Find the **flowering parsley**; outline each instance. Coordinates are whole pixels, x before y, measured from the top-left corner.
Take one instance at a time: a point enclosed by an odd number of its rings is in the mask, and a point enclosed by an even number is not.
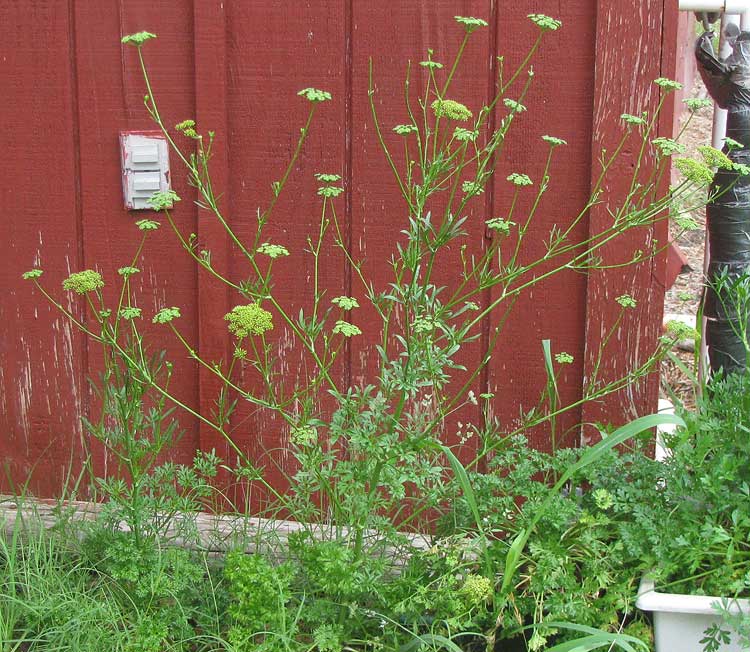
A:
[[[296,95],[304,97],[309,101],[314,103],[319,102],[328,101],[332,99],[332,96],[330,92],[312,88],[307,88],[300,90]]]
[[[722,152],[710,146],[702,145],[704,146],[698,146],[697,150],[701,154],[707,166],[723,169],[732,169],[734,165],[732,161]]]
[[[435,61],[429,60],[425,61],[418,62],[420,66],[432,69],[441,69],[444,67],[443,64]]]
[[[555,354],[555,359],[558,363],[563,364],[570,364],[574,362],[574,357],[570,354],[566,352],[562,352]]]
[[[484,188],[483,188],[481,183],[476,181],[467,181],[462,182],[462,191],[468,195],[472,196],[480,194],[484,192]]]
[[[676,81],[666,78],[661,77],[654,80],[654,83],[662,88],[668,92],[674,91],[682,89],[683,85]]]
[[[504,105],[508,108],[515,113],[520,113],[525,111],[528,109],[524,105],[514,100],[508,98],[503,100]]]
[[[675,154],[684,154],[686,150],[686,146],[670,138],[663,137],[659,137],[652,140],[652,142],[659,150],[662,156],[671,156]]]
[[[679,320],[669,320],[665,326],[666,332],[674,338],[679,340],[688,339],[698,339],[699,335],[696,329],[685,323]]]
[[[469,141],[470,142],[474,142],[480,133],[476,130],[471,130],[460,127],[456,127],[454,131],[453,137],[457,140],[463,142]]]
[[[726,147],[731,151],[737,149],[743,149],[744,145],[740,142],[726,136],[724,140]]]
[[[304,447],[314,445],[318,440],[317,429],[313,426],[309,425],[305,425],[297,428],[292,428],[290,435],[291,442],[300,447]]]
[[[344,192],[344,188],[340,187],[332,186],[326,186],[318,188],[317,194],[323,196],[327,198],[334,198],[338,196]]]
[[[271,313],[261,307],[256,303],[251,304],[236,306],[231,311],[224,316],[225,320],[229,321],[228,330],[239,338],[243,338],[252,335],[261,335],[265,332],[273,328],[272,317]]]
[[[552,146],[567,145],[567,141],[563,139],[548,135],[543,135],[541,139],[548,143]]]
[[[156,230],[160,227],[160,223],[158,221],[143,219],[136,222],[138,229],[143,231]]]
[[[513,172],[505,179],[508,181],[519,187],[533,185],[533,183],[527,175]]]
[[[35,268],[23,273],[21,277],[25,280],[34,279],[38,278],[43,274],[43,270]]]
[[[356,299],[351,297],[345,296],[340,296],[331,300],[332,304],[337,306],[344,310],[349,310],[360,307]]]
[[[123,267],[118,269],[118,274],[127,278],[132,275],[139,273],[141,269],[134,267],[129,266]]]
[[[636,307],[637,303],[635,299],[631,295],[625,294],[616,298],[615,300],[618,304],[624,308],[628,308],[631,309]]]
[[[467,33],[471,34],[473,32],[482,27],[487,27],[488,23],[484,20],[480,18],[458,16],[454,16],[455,21],[463,26]]]
[[[442,100],[437,99],[430,105],[437,117],[444,117],[451,120],[462,121],[466,121],[473,117],[472,112],[463,104],[453,100],[447,99]]]
[[[601,510],[605,511],[611,508],[614,504],[614,498],[610,492],[603,488],[600,488],[595,490],[592,494],[592,496],[597,507]]]
[[[63,281],[62,285],[63,289],[73,291],[79,294],[84,294],[91,291],[96,291],[105,285],[100,274],[93,270],[88,269],[80,272],[76,272],[71,274]]]
[[[346,337],[350,337],[363,334],[359,327],[343,320],[338,320],[335,325],[332,331],[333,335],[339,333]]]
[[[646,121],[643,117],[637,116],[630,114],[625,113],[620,116],[621,120],[627,124],[634,125],[646,125]]]
[[[165,324],[170,322],[175,319],[181,317],[180,310],[178,307],[168,307],[160,310],[155,314],[152,320],[153,323],[161,324]]]
[[[180,197],[176,193],[176,192],[170,189],[171,190],[157,192],[152,195],[147,200],[154,210],[162,210],[172,208],[174,203],[181,201]]]
[[[341,176],[337,174],[321,173],[315,173],[315,178],[319,181],[325,183],[334,183],[340,180]]]
[[[119,311],[119,314],[123,319],[130,320],[141,317],[142,311],[140,308],[130,306],[124,308]]]
[[[674,165],[686,179],[698,185],[709,185],[712,183],[714,174],[713,171],[704,164],[691,158],[680,158],[675,160]]]
[[[558,20],[543,14],[529,14],[527,17],[541,29],[544,31],[556,31],[561,27],[562,23]]]
[[[492,597],[493,593],[493,584],[491,580],[483,576],[472,574],[468,574],[460,591],[469,606],[477,606],[489,601]]]
[[[498,217],[490,219],[485,222],[486,226],[490,229],[498,232],[506,236],[510,234],[510,227],[515,226],[515,222],[508,221]]]
[[[393,131],[399,135],[406,135],[417,132],[417,127],[412,124],[399,124],[394,127]]]
[[[288,256],[289,252],[284,246],[276,244],[266,243],[261,244],[256,251],[259,253],[267,255],[273,259],[283,256]]]
[[[713,101],[707,98],[688,98],[683,100],[683,101],[691,112],[695,112],[703,108],[711,107],[713,105]]]
[[[124,36],[121,40],[121,43],[135,46],[136,47],[140,47],[145,41],[158,37],[154,34],[146,31],[142,31],[136,33]]]

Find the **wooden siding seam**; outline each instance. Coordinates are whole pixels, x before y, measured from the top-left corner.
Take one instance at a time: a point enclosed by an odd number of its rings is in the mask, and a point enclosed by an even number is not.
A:
[[[353,230],[352,226],[353,216],[353,147],[352,136],[354,127],[353,122],[353,69],[354,63],[353,54],[353,0],[344,0],[344,86],[345,92],[344,103],[344,168],[343,172],[345,193],[344,198],[344,223],[346,231],[346,243],[347,251],[351,253],[353,245]],[[351,339],[347,338],[344,355],[344,389],[351,387],[352,373],[352,352]],[[344,262],[344,284],[346,296],[352,296],[353,288],[353,272],[351,262],[345,257]]]
[[[81,178],[82,171],[81,158],[81,141],[77,43],[77,35],[75,15],[75,0],[68,0],[68,11],[69,30],[68,34],[69,50],[69,69],[71,92],[71,132],[74,179],[74,197],[76,252],[76,271],[84,269],[85,263],[84,232],[84,217]],[[78,338],[80,349],[80,366],[76,381],[78,385],[79,403],[81,411],[79,418],[90,418],[91,398],[85,376],[89,366],[89,339],[84,333],[78,332]],[[86,324],[86,313],[84,300],[81,298],[76,301],[81,311],[81,323]],[[78,431],[84,436],[83,430],[79,427]]]

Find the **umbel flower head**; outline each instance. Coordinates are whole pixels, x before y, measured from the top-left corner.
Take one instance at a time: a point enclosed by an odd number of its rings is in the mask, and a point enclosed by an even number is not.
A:
[[[437,99],[430,105],[437,117],[443,117],[450,120],[463,121],[469,120],[474,115],[465,105],[453,100],[447,99]]]
[[[76,272],[71,274],[63,281],[62,286],[64,290],[70,290],[80,294],[84,294],[88,292],[97,290],[105,285],[100,274],[93,270],[88,269],[80,272]]]
[[[261,335],[266,331],[271,330],[273,326],[271,313],[261,307],[256,303],[245,305],[236,306],[228,313],[223,318],[229,322],[228,328],[230,332],[234,334],[239,338],[243,338],[252,335]]]
[[[124,44],[140,47],[145,41],[158,37],[154,34],[146,31],[143,31],[124,36],[120,41]]]

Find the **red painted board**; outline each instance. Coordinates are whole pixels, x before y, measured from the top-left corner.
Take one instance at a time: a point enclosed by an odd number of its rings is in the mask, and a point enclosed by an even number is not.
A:
[[[561,29],[544,33],[541,44],[531,63],[534,75],[523,104],[529,109],[516,117],[499,160],[494,188],[494,216],[509,218],[517,225],[502,246],[504,260],[509,260],[516,246],[518,229],[529,221],[528,230],[522,241],[518,264],[528,265],[545,257],[550,236],[554,228],[567,229],[588,201],[590,184],[590,121],[594,89],[593,64],[595,55],[593,2],[568,3],[543,2],[533,8],[562,22]],[[492,289],[491,300],[500,303],[490,325],[490,335],[501,329],[488,371],[488,390],[496,395],[491,408],[505,432],[516,432],[525,422],[523,417],[534,408],[548,409],[548,403],[541,403],[547,380],[542,341],[550,340],[552,354],[567,353],[574,357],[571,364],[554,363],[560,405],[574,404],[579,398],[583,368],[583,336],[586,305],[586,276],[564,269],[543,280],[537,280],[559,268],[567,258],[552,258],[522,275],[508,287],[509,296],[503,300],[500,287]],[[541,30],[522,11],[499,15],[498,55],[504,57],[505,80],[517,69]],[[576,442],[572,429],[580,422],[581,409],[572,409],[558,419],[554,430],[546,424],[525,432],[534,448],[548,449],[553,445],[570,445]],[[542,180],[549,150],[544,134],[563,139],[568,143],[554,149],[546,190],[534,215],[529,217]],[[513,172],[527,174],[535,185],[521,189],[512,218],[509,214],[516,188],[505,178]],[[529,76],[522,74],[505,95],[511,99],[518,99]],[[585,218],[571,230],[570,241],[579,242],[586,238],[587,222]],[[496,118],[498,125],[510,112],[500,103]],[[511,311],[504,326],[500,320],[508,306]]]
[[[663,27],[665,19],[674,19],[674,9],[665,17],[663,0],[628,0],[620,3],[598,2],[596,37],[596,50],[592,158],[598,160],[602,147],[611,150],[623,132],[622,113],[638,114],[655,110],[660,90],[652,81],[658,77],[675,75],[673,65],[665,66],[663,59]],[[600,349],[621,310],[615,299],[624,294],[630,294],[637,300],[637,308],[628,311],[610,339],[599,366],[597,378],[606,383],[621,377],[630,369],[643,363],[653,351],[660,333],[663,308],[663,273],[664,253],[635,266],[597,271],[589,275],[587,298],[585,381],[590,383],[600,358]],[[586,405],[583,419],[589,423],[620,423],[655,410],[659,375],[653,374],[603,401]],[[590,231],[594,233],[604,228],[610,218],[606,208],[615,208],[628,189],[637,153],[635,145],[624,150],[606,184],[604,202],[592,212]],[[664,246],[667,241],[667,222],[662,221],[653,226],[631,231],[614,246],[609,246],[601,253],[607,265],[626,261],[638,250],[648,251],[655,242]],[[666,125],[661,125],[665,135],[671,135],[671,113]],[[592,179],[599,173],[593,168]]]
[[[3,125],[2,190],[2,218],[0,222],[0,240],[7,251],[0,262],[0,283],[4,291],[0,307],[0,455],[0,491],[25,490],[36,495],[58,495],[64,491],[67,479],[80,471],[81,433],[80,419],[86,408],[82,369],[87,365],[82,338],[28,281],[21,280],[21,274],[35,266],[46,270],[39,282],[59,296],[61,280],[78,267],[81,256],[77,156],[78,152],[75,83],[75,55],[71,42],[72,26],[66,3],[3,3],[0,7],[0,22],[8,29],[0,59],[5,100],[0,104],[0,119]],[[77,313],[80,302],[66,297],[63,304]]]

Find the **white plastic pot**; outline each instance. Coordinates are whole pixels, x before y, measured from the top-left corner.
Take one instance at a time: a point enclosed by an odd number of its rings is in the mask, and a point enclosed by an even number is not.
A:
[[[656,652],[703,652],[704,646],[699,642],[704,636],[705,630],[714,623],[721,624],[721,619],[712,605],[719,602],[723,599],[718,597],[663,593],[654,590],[654,582],[648,578],[643,578],[640,584],[636,605],[639,609],[653,613],[655,645]],[[730,607],[732,612],[741,612],[750,615],[750,599],[733,600]],[[741,647],[733,631],[731,643],[720,647],[720,652],[743,652],[748,649]]]

